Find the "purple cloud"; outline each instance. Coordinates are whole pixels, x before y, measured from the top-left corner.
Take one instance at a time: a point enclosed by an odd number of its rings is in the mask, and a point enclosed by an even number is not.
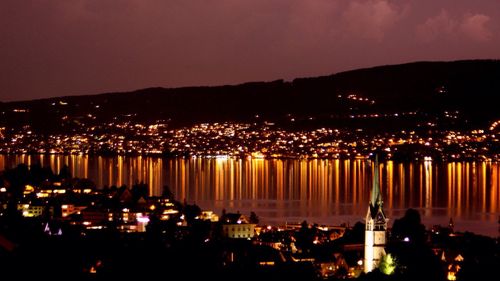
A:
[[[467,36],[473,40],[482,42],[489,41],[492,37],[492,33],[487,26],[490,21],[490,17],[486,15],[482,14],[476,14],[472,15],[466,15],[463,21],[460,26],[460,30]]]
[[[369,1],[350,1],[348,6],[342,17],[344,21],[347,25],[347,29],[344,31],[369,39],[374,39],[380,41],[384,38],[386,32],[390,30],[403,16],[407,9],[398,8],[397,6],[386,0],[371,0]]]
[[[488,29],[488,24],[491,20],[489,16],[482,14],[467,14],[460,20],[456,17],[452,17],[446,10],[442,10],[441,13],[433,17],[429,18],[423,23],[417,26],[416,31],[417,38],[421,41],[427,43],[437,40],[443,40],[448,39],[455,40],[464,38],[478,42],[485,42],[490,40],[492,36],[492,32]]]
[[[417,26],[417,38],[424,42],[429,42],[437,39],[441,37],[447,37],[453,34],[458,26],[458,22],[450,17],[447,11],[442,10],[440,14],[436,16],[432,17],[428,19],[424,23]]]

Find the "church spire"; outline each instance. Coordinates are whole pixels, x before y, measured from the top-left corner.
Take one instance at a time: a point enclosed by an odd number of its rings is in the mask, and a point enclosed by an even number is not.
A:
[[[378,158],[376,154],[375,158],[373,180],[370,201],[366,218],[365,235],[364,264],[364,272],[367,273],[378,267],[385,253],[387,222],[388,220],[385,215],[382,206],[382,195],[380,191]]]
[[[382,200],[380,192],[379,173],[378,155],[375,156],[374,170],[373,179],[373,183],[371,193],[370,205],[373,207],[378,206],[382,204]]]

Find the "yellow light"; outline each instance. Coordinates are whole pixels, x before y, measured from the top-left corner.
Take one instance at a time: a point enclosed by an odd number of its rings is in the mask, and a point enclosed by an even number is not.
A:
[[[164,210],[163,214],[177,214],[178,212],[178,210],[170,209],[166,209],[168,210]]]
[[[257,159],[264,159],[265,157],[265,155],[261,152],[258,151],[256,152],[251,153],[251,157]]]
[[[35,195],[39,198],[44,198],[49,196],[49,194],[44,192],[39,192]]]
[[[392,256],[391,254],[388,254],[384,256],[380,265],[379,268],[381,272],[387,275],[390,275],[394,273],[397,265],[396,262],[396,261]]]

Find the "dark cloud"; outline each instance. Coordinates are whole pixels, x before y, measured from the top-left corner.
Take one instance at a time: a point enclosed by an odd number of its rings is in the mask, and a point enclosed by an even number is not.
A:
[[[418,60],[439,59],[443,60],[488,57],[498,58],[500,54],[499,31],[500,2],[493,0],[486,0],[479,3],[463,0],[432,1],[361,0],[263,0],[243,1],[221,0],[2,0],[0,7],[0,100],[16,100],[75,94],[87,94],[114,91],[123,91],[152,86],[214,85],[257,80],[290,79],[300,76],[324,75],[353,68]]]

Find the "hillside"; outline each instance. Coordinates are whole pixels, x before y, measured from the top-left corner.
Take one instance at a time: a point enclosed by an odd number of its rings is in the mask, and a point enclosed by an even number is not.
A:
[[[255,82],[229,86],[173,88],[150,88],[128,92],[81,96],[71,96],[29,101],[0,103],[2,127],[13,128],[29,125],[37,132],[72,131],[76,125],[109,122],[127,118],[139,122],[151,122],[162,119],[173,127],[189,125],[195,123],[215,121],[240,121],[271,120],[290,127],[289,120],[297,120],[293,126],[357,126],[368,127],[373,125],[398,127],[402,124],[416,124],[421,115],[433,119],[454,113],[451,122],[441,122],[443,126],[486,126],[492,120],[500,117],[495,101],[500,93],[500,60],[472,60],[451,62],[420,62],[355,70],[322,77],[298,78],[292,81]],[[349,120],[364,114],[389,114],[408,111],[419,114],[406,118],[401,115],[389,122],[385,119],[373,120]]]

